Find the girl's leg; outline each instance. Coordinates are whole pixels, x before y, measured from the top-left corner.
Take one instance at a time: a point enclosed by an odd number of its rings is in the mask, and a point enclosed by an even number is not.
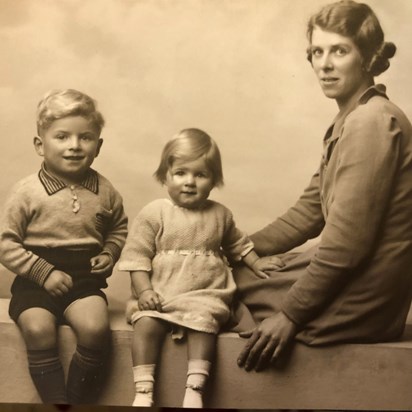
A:
[[[25,342],[27,349],[29,369],[33,382],[41,398],[44,403],[67,403],[65,386],[64,373],[58,354],[57,343],[57,334],[56,319],[54,315],[46,309],[36,307],[25,310],[21,313],[17,320],[17,324],[20,329]]]
[[[135,385],[136,394],[133,402],[133,406],[149,407],[153,405],[153,393],[155,369],[161,346],[168,329],[168,325],[163,321],[155,318],[147,317],[141,317],[134,325],[134,332],[132,346],[133,373]]]
[[[186,389],[183,403],[183,407],[188,408],[203,408],[203,392],[209,373],[211,367],[211,363],[214,357],[216,344],[216,335],[192,330],[188,330],[188,367]]]
[[[104,299],[101,296],[93,295],[74,301],[66,310],[64,314],[67,321],[73,329],[77,338],[77,346],[69,368],[67,383],[67,396],[70,404],[89,403],[94,403],[100,392],[106,373],[110,339],[110,326],[107,305]]]

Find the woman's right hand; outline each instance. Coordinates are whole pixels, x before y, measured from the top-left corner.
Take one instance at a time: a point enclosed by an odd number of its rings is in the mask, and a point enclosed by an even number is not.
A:
[[[73,284],[72,278],[66,273],[62,271],[58,270],[53,270],[49,275],[43,285],[44,289],[51,295],[55,297],[64,295],[66,293],[72,288]]]
[[[160,297],[156,292],[151,289],[147,289],[140,293],[138,300],[138,304],[139,310],[143,311],[146,310],[156,310],[160,312],[162,311],[162,306]]]

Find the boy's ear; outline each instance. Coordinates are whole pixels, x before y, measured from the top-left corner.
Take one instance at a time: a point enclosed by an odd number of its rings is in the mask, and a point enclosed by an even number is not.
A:
[[[39,156],[44,156],[43,144],[42,140],[39,136],[35,136],[33,139],[33,143],[36,151]]]
[[[95,158],[96,157],[99,155],[101,148],[103,144],[103,139],[101,138],[99,138],[97,147],[96,152]]]

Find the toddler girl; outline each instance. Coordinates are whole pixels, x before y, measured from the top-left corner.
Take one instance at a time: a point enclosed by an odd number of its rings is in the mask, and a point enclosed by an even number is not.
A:
[[[223,179],[220,152],[215,142],[203,131],[196,129],[185,129],[166,144],[155,176],[159,182],[166,185],[170,199],[158,199],[145,206],[135,219],[119,264],[119,270],[130,271],[133,297],[128,305],[127,312],[128,321],[134,325],[134,334],[132,347],[133,369],[136,392],[133,406],[151,406],[153,402],[153,391],[155,368],[161,346],[166,333],[171,330],[174,337],[188,335],[188,366],[186,390],[183,403],[184,407],[203,407],[202,392],[209,373],[216,343],[216,335],[229,318],[231,301],[236,288],[230,269],[223,253],[235,260],[242,260],[260,277],[266,277],[264,270],[278,266],[279,262],[270,262],[264,258],[260,259],[253,250],[253,244],[235,225],[231,212],[223,205],[208,199],[212,189],[223,184]]]

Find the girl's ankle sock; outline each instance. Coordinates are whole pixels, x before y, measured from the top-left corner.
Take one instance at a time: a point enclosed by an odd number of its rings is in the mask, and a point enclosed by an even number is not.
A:
[[[99,348],[87,348],[78,344],[70,365],[67,381],[67,396],[70,404],[91,403],[95,402],[100,391],[105,374],[106,359],[108,354],[107,348],[103,349]]]
[[[183,408],[203,408],[203,392],[209,373],[211,365],[210,361],[199,359],[189,359],[188,365],[187,380],[185,394],[183,402]]]
[[[27,350],[29,369],[30,374],[34,384],[41,398],[43,403],[63,404],[67,404],[64,373],[58,354],[58,348],[49,348],[51,349],[39,350]]]
[[[133,367],[133,374],[135,385],[135,397],[132,406],[149,407],[153,406],[153,392],[154,382],[155,364],[148,364],[144,365],[138,365]]]

